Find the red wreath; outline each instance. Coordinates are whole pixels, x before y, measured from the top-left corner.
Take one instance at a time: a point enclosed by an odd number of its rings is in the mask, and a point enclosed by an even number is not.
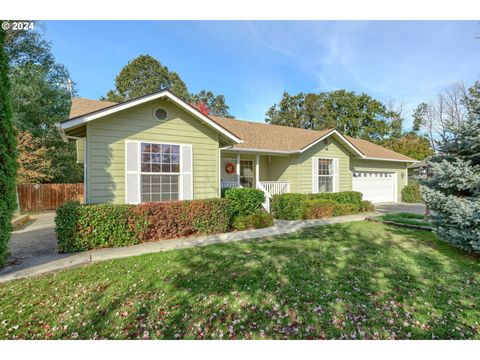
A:
[[[235,172],[235,166],[232,162],[228,162],[225,166],[225,171],[229,174],[234,174]]]

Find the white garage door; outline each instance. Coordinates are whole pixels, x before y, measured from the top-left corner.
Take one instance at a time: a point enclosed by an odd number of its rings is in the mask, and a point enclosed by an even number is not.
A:
[[[363,199],[371,201],[373,203],[396,202],[396,174],[389,172],[354,172],[352,182],[352,190],[360,192],[363,194]]]

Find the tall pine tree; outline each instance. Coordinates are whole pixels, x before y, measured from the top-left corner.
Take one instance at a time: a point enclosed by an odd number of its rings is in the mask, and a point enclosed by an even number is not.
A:
[[[422,181],[421,189],[425,202],[433,212],[432,220],[439,238],[468,251],[480,252],[480,101],[480,97],[476,98],[475,90],[480,88],[480,83],[478,82],[470,89],[469,96],[465,99],[469,115],[469,120],[449,127],[448,137],[441,141],[439,145],[439,154],[429,160],[433,174],[432,178]]]
[[[8,242],[10,237],[11,227],[11,220],[16,207],[16,187],[15,182],[17,166],[16,160],[17,156],[16,147],[16,142],[12,119],[12,113],[10,97],[10,84],[8,74],[8,65],[7,56],[4,50],[4,45],[6,37],[6,32],[0,28],[0,266],[4,264],[8,254]]]

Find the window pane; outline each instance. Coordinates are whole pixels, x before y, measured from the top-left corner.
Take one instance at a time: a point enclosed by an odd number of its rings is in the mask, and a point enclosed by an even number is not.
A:
[[[331,176],[320,176],[318,182],[319,180],[318,187],[318,191],[321,192],[332,192],[333,190],[333,177]]]
[[[142,183],[142,202],[157,201],[167,201],[178,200],[179,188],[179,175],[141,175]]]
[[[142,162],[141,171],[144,172],[163,173],[180,172],[180,146],[176,145],[154,144],[142,143]]]
[[[333,160],[331,159],[318,159],[318,174],[321,175],[333,175]]]
[[[161,145],[159,144],[151,144],[151,152],[154,153],[160,153],[161,151]]]

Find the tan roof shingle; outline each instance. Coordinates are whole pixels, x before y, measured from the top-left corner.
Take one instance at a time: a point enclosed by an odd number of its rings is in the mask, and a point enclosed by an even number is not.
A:
[[[276,125],[212,116],[208,117],[244,141],[234,146],[236,148],[292,152],[301,150],[335,129],[329,129],[320,131],[303,129],[285,126]],[[370,142],[366,140],[353,138],[349,136],[344,137],[358,150],[367,157],[395,160],[412,161],[417,161],[409,157]],[[70,114],[70,118],[74,118],[80,116],[106,108],[117,104],[112,102],[87,99],[76,97],[72,99],[72,105]]]
[[[74,97],[72,99],[72,103],[69,118],[73,118],[97,111],[116,104],[115,102],[103,101],[87,99],[86,98]]]
[[[258,149],[280,151],[297,151],[311,144],[333,130],[331,129],[319,131],[315,131],[297,128],[233,119],[225,118],[214,116],[208,116],[213,120],[243,140],[244,142],[240,144],[236,144],[234,148],[243,148]]]

